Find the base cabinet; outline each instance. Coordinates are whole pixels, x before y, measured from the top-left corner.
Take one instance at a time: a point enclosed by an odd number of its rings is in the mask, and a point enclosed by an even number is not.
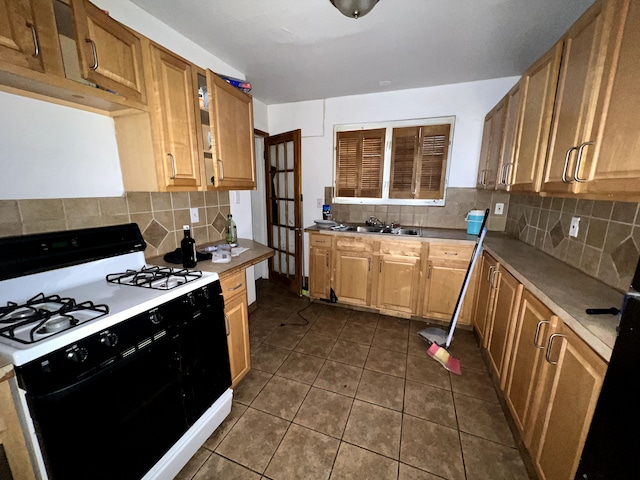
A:
[[[420,270],[420,259],[415,257],[386,255],[379,257],[377,279],[377,300],[376,304],[379,308],[392,310],[411,314],[416,312],[416,304]]]
[[[348,303],[356,305],[366,306],[370,305],[371,292],[372,256],[370,253],[362,253],[338,250],[336,254],[335,262],[336,294],[339,300]]]
[[[251,368],[250,359],[249,321],[246,287],[245,270],[239,272],[221,280],[221,285],[225,302],[225,317],[232,383],[232,389],[241,381]]]
[[[486,341],[488,337],[485,333],[487,326],[490,322],[490,316],[492,315],[495,301],[495,290],[493,282],[493,277],[499,264],[492,256],[485,252],[477,265],[479,278],[478,281],[478,291],[477,300],[474,311],[473,322],[474,327],[481,341],[481,344],[486,347]]]
[[[309,295],[314,298],[329,299],[331,290],[333,262],[332,245],[332,237],[330,236],[310,233],[309,238],[309,243],[310,247],[309,254]]]

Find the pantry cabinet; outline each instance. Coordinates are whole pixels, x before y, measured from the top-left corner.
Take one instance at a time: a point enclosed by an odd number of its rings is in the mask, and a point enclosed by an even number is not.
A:
[[[86,0],[71,0],[74,16],[77,41],[77,48],[81,65],[82,75],[85,79],[98,85],[103,89],[111,90],[142,103],[146,103],[146,91],[143,67],[141,37],[135,32],[127,28],[113,19],[105,12]]]
[[[251,369],[250,359],[249,319],[246,286],[246,274],[244,269],[220,280],[225,304],[225,317],[227,337],[227,343],[229,351],[232,385],[233,389]]]
[[[499,264],[492,256],[485,252],[476,266],[478,269],[478,293],[473,316],[473,325],[481,341],[481,344],[486,347],[487,341],[489,336],[486,331],[487,327],[490,323],[490,319],[493,312],[495,301],[495,289],[494,278]]]
[[[376,274],[376,304],[377,308],[412,314],[417,313],[417,302],[419,290],[421,246],[418,242],[409,243],[395,242],[381,242],[377,258],[378,270]]]
[[[332,236],[316,234],[310,233],[309,238],[310,251],[309,260],[310,269],[309,276],[309,293],[311,297],[325,299],[330,299],[333,259],[332,252]]]

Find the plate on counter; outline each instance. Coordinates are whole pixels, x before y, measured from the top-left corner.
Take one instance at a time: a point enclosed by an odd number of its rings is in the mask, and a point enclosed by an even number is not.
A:
[[[329,229],[339,224],[336,221],[332,220],[327,220],[321,219],[319,220],[315,220],[314,222],[317,226],[318,228],[323,229]]]

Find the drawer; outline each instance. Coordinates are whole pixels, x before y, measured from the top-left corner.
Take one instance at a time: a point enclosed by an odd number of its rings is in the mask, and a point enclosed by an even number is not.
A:
[[[379,253],[385,255],[404,256],[420,258],[421,254],[422,246],[421,242],[380,242]]]
[[[373,241],[359,237],[340,236],[336,238],[336,249],[345,251],[360,252],[373,253]]]
[[[471,257],[474,247],[473,243],[469,245],[461,244],[435,244],[431,243],[429,249],[429,260],[463,261],[468,261]]]
[[[309,242],[311,246],[331,248],[333,236],[332,235],[310,234]]]
[[[223,295],[226,301],[240,294],[246,294],[246,281],[245,270],[241,271],[224,278],[220,280]]]

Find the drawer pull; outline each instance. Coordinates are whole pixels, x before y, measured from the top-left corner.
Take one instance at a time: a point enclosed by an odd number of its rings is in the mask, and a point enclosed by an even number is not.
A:
[[[444,251],[445,255],[457,256],[459,254],[456,252],[445,252]]]
[[[544,349],[544,346],[539,345],[538,343],[538,339],[540,331],[542,324],[548,324],[551,322],[549,321],[543,321],[545,320],[538,322],[536,329],[536,333],[535,334],[533,343],[534,343],[535,348],[540,349]]]
[[[234,291],[242,287],[243,285],[242,283],[238,283],[235,287],[227,289],[230,291]]]

